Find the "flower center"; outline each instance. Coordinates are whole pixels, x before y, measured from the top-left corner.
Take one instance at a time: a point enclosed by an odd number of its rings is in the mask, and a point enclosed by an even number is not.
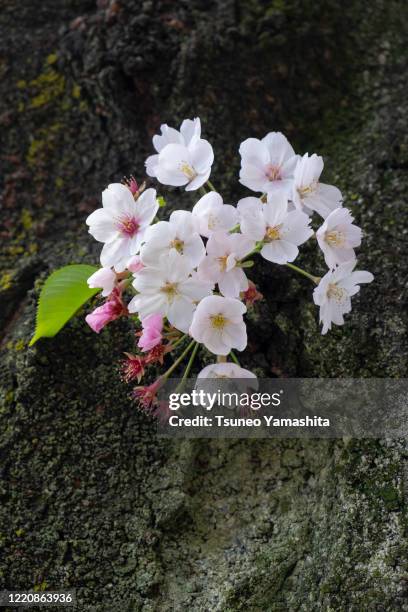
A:
[[[345,243],[345,235],[344,233],[339,231],[333,230],[334,231],[329,231],[325,233],[325,240],[330,246],[337,247],[342,247]]]
[[[300,197],[300,198],[304,198],[309,196],[315,192],[317,188],[318,184],[318,180],[316,180],[307,185],[308,186],[299,187],[297,190]]]
[[[217,224],[217,218],[212,214],[211,213],[208,217],[208,219],[207,226],[208,224],[208,229],[213,230],[216,228]]]
[[[281,237],[281,235],[280,231],[282,226],[280,225],[279,225],[271,227],[269,225],[266,229],[265,237],[265,241],[270,242],[275,240],[279,240]]]
[[[164,286],[161,287],[160,291],[166,295],[168,300],[171,301],[174,299],[177,293],[177,284],[175,283],[166,282]]]
[[[270,164],[266,167],[265,174],[269,181],[278,181],[282,179],[280,166],[276,166],[272,164]]]
[[[216,315],[212,315],[210,318],[211,324],[214,329],[220,331],[225,327],[227,323],[227,319],[222,314],[218,314]]]
[[[181,254],[183,254],[184,246],[184,242],[178,238],[176,237],[175,239],[170,242],[170,247],[176,249],[176,251],[180,253]]]
[[[348,295],[346,290],[335,283],[330,283],[327,290],[327,296],[329,299],[333,299],[335,301],[339,304],[340,304],[344,303]]]
[[[219,264],[220,270],[221,272],[225,272],[227,267],[227,263],[228,255],[224,255],[217,258],[217,260]]]
[[[194,179],[197,175],[196,171],[186,162],[182,162],[180,166],[181,171],[190,181]]]
[[[139,231],[140,225],[138,221],[133,217],[124,217],[120,219],[118,226],[119,231],[125,236],[132,238]]]

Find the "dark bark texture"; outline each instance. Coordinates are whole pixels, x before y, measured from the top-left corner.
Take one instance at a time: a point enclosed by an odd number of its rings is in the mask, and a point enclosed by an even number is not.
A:
[[[152,151],[151,137],[163,121],[177,126],[184,117],[200,116],[216,155],[212,178],[229,202],[248,194],[237,182],[239,142],[250,136],[260,137],[272,130],[283,130],[298,151],[318,152],[326,159],[325,180],[338,185],[366,235],[359,262],[377,277],[356,299],[345,326],[321,337],[308,282],[277,266],[260,264],[256,279],[266,299],[249,317],[250,343],[242,358],[243,365],[265,376],[404,377],[407,373],[407,207],[408,177],[407,4],[401,0],[206,0],[112,0],[0,0],[0,113],[1,167],[0,320],[2,327],[0,398],[0,588],[78,588],[79,610],[343,611],[408,610],[408,562],[406,499],[407,441],[201,440],[170,442],[156,437],[155,424],[138,411],[117,371],[118,359],[134,342],[128,321],[118,321],[97,337],[78,316],[54,339],[26,348],[34,327],[35,303],[41,284],[51,270],[71,262],[97,263],[99,247],[87,234],[84,219],[98,204],[103,186],[131,172],[141,178],[145,157]],[[170,208],[191,207],[195,197],[176,190],[160,189]],[[302,249],[301,265],[319,274],[325,267],[312,246]]]

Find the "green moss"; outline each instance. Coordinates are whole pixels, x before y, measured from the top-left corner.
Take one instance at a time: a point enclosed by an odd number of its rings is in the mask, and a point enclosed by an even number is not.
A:
[[[12,285],[12,281],[13,277],[11,273],[7,272],[4,272],[0,278],[0,285],[1,289],[5,290],[9,289]]]
[[[38,93],[31,98],[30,104],[31,108],[39,108],[48,105],[56,99],[60,97],[64,94],[66,85],[65,78],[54,69],[45,69],[45,72],[29,82],[29,86],[32,91],[37,91]]]
[[[55,147],[59,133],[63,130],[63,124],[60,122],[55,122],[47,128],[40,128],[36,131],[35,136],[31,140],[26,156],[26,161],[31,168],[44,164],[49,155],[55,148]]]
[[[49,54],[46,59],[46,63],[49,65],[52,65],[56,63],[58,59],[58,54],[56,53],[51,53],[53,54]]]
[[[32,228],[33,224],[33,219],[31,213],[28,209],[23,209],[22,213],[21,214],[21,221],[23,226],[25,230],[29,230]]]
[[[81,88],[79,85],[75,84],[72,89],[72,97],[76,99],[79,99],[81,95]]]

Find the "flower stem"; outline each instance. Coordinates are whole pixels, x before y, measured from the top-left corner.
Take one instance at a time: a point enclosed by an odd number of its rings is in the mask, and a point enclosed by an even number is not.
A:
[[[193,340],[192,340],[183,352],[172,365],[160,378],[163,379],[167,379],[173,372],[184,359],[193,347],[197,341]]]
[[[172,345],[172,349],[170,350],[174,350],[178,345],[179,344],[186,338],[187,334],[183,334],[180,338],[178,338],[176,342]]]
[[[240,367],[240,363],[235,354],[233,351],[230,351],[230,356],[233,361]]]
[[[316,284],[320,283],[320,278],[313,275],[290,263],[286,263],[285,265],[302,275],[311,280]]]
[[[182,377],[182,381],[184,381],[188,376],[195,359],[199,347],[199,343],[196,343],[192,352],[190,356],[190,358],[183,375]]]
[[[215,191],[216,191],[215,187],[213,185],[210,181],[211,180],[207,180],[206,184],[209,186],[210,190]]]
[[[243,262],[253,255],[259,253],[262,248],[264,243],[262,241],[258,243],[257,243],[255,248],[251,251],[241,260],[239,261]]]
[[[303,270],[297,266],[293,264],[287,262],[285,265],[289,267],[300,274],[313,281],[315,284],[319,284],[320,280],[320,277],[315,276]],[[261,241],[256,244],[256,247],[241,260],[241,264],[243,262],[253,255],[259,253],[263,246],[265,242]]]
[[[199,343],[196,343],[190,357],[184,372],[181,380],[176,389],[177,392],[182,390],[184,386],[186,379],[187,379],[193,364],[199,347]]]

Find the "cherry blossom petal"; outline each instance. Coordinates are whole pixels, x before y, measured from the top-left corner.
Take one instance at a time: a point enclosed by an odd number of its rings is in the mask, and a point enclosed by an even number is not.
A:
[[[281,132],[271,132],[264,137],[261,141],[266,147],[269,153],[269,163],[281,167],[284,162],[295,156],[295,152],[286,137]]]
[[[284,264],[295,260],[299,252],[297,246],[291,243],[284,240],[275,240],[265,245],[262,247],[261,254],[262,256],[269,261],[280,264]]]
[[[168,308],[167,317],[171,325],[172,325],[181,331],[187,333],[191,324],[195,307],[191,301],[182,296],[180,296],[173,300]]]
[[[90,226],[88,232],[98,241],[107,243],[116,240],[119,234],[117,224],[110,214],[103,208],[95,210],[86,220],[86,224]]]

